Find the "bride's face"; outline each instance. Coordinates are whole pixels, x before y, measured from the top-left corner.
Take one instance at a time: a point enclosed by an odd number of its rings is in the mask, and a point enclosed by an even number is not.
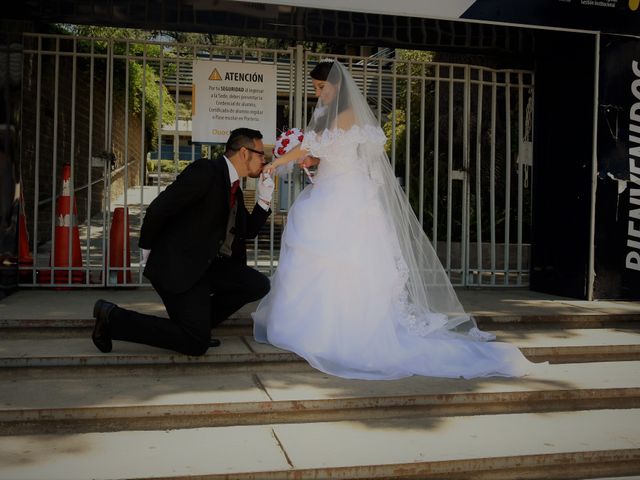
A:
[[[335,99],[337,92],[337,87],[331,83],[327,81],[312,79],[312,84],[314,88],[316,96],[321,99],[324,105],[328,105]]]

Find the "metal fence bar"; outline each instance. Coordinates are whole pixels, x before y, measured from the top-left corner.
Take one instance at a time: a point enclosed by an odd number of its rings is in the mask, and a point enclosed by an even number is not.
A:
[[[75,140],[76,114],[76,86],[77,64],[77,41],[74,37],[73,41],[72,73],[71,86],[71,119],[69,155],[70,170],[69,189],[70,200],[69,207],[69,224],[64,226],[68,229],[68,242],[67,252],[68,282],[72,282],[73,272],[72,268],[73,264],[73,257],[72,252],[74,235],[73,234],[74,229],[77,225],[77,221],[75,209],[76,202],[75,199]]]
[[[174,171],[176,175],[179,173],[180,147],[179,137],[180,123],[180,93],[179,82],[176,82],[175,95],[174,101],[176,106],[174,114],[174,123],[173,146],[174,153],[173,158],[174,162]],[[180,56],[176,56],[175,63],[176,74],[178,77],[180,70]],[[164,88],[164,78],[161,78],[161,83]]]
[[[397,95],[397,63],[393,62],[392,79],[392,132],[394,132],[394,138],[397,127],[396,101]],[[391,157],[392,169],[395,173],[396,159],[396,144],[395,137],[391,144]]]
[[[89,77],[91,80],[89,83],[89,110],[88,133],[88,172],[87,177],[88,181],[87,190],[86,208],[87,214],[87,233],[85,247],[85,260],[87,267],[87,273],[86,283],[91,283],[91,259],[90,255],[91,251],[92,225],[91,219],[92,215],[92,203],[93,187],[92,183],[93,179],[93,133],[94,111],[94,83],[92,80],[95,74],[95,60],[94,56],[95,42],[91,40],[89,63],[90,61],[90,70]]]
[[[511,217],[510,211],[511,207],[511,162],[512,158],[511,153],[511,80],[510,75],[507,71],[506,75],[505,100],[505,127],[506,141],[505,164],[505,221],[504,244],[504,284],[509,286],[510,274],[510,260],[509,256],[510,252],[510,245],[509,241],[510,237]]]
[[[158,176],[157,193],[158,196],[161,192],[162,177],[161,160],[162,131],[164,97],[162,93],[160,89],[159,98],[158,126],[157,129],[158,134],[157,141],[158,148],[157,157],[157,164],[156,171]],[[160,55],[158,59],[159,63],[158,71],[161,79],[164,77],[164,50],[161,50]]]
[[[449,67],[448,111],[447,154],[447,225],[446,248],[446,271],[451,278],[451,266],[452,260],[451,256],[452,238],[452,207],[453,185],[453,142],[454,116],[454,95],[453,66]]]
[[[55,227],[57,221],[55,212],[56,208],[57,188],[57,178],[56,174],[58,151],[57,146],[59,109],[59,56],[55,55],[54,78],[54,96],[53,141],[52,150],[53,154],[52,159],[52,187],[51,226],[51,245],[50,268],[51,275],[48,283],[55,284],[55,268],[54,253],[56,250]],[[59,45],[60,39],[56,39],[56,52],[59,51]]]
[[[477,246],[476,250],[477,254],[477,279],[476,283],[480,285],[483,283],[483,269],[482,242],[483,238],[482,233],[482,142],[482,127],[483,105],[483,88],[484,86],[482,82],[478,82],[477,87],[476,133],[475,141],[476,145],[476,200],[476,240]],[[482,75],[481,70],[477,74]]]
[[[144,215],[144,195],[145,173],[147,170],[145,148],[146,114],[146,88],[142,90],[140,127],[142,134],[140,137],[140,151],[142,156],[140,164],[139,180],[141,188],[140,189],[138,220],[138,224],[142,226]],[[147,85],[147,45],[143,45],[142,72],[142,81],[143,85]],[[142,264],[142,252],[137,244],[135,250],[137,252],[139,260],[137,274],[138,284],[143,283],[143,273],[144,267]],[[193,144],[192,146],[192,160],[193,158]]]
[[[432,209],[433,221],[433,226],[432,243],[437,252],[438,232],[438,196],[439,160],[440,151],[439,151],[440,119],[440,66],[436,64],[435,69],[436,73],[434,103],[434,135],[433,176],[433,205]]]
[[[470,95],[471,91],[470,76],[470,67],[465,65],[464,70],[463,108],[463,137],[462,146],[463,150],[462,185],[462,218],[461,239],[460,243],[461,247],[461,282],[464,286],[468,283],[469,263],[469,247],[471,229],[469,224],[470,208],[469,164],[470,166],[469,138],[471,102]]]
[[[517,180],[518,184],[517,211],[517,258],[517,284],[522,285],[522,266],[523,244],[523,202],[524,198],[523,183],[523,152],[522,148],[524,135],[523,127],[524,123],[523,118],[524,107],[523,82],[523,77],[521,72],[518,73],[518,151]]]
[[[106,259],[106,265],[103,269],[103,284],[109,286],[108,269],[105,267],[110,264],[110,258],[108,236],[104,233],[110,221],[111,195],[111,155],[113,155],[112,146],[112,132],[113,104],[114,64],[115,60],[114,55],[114,41],[110,39],[108,44],[107,77],[105,97],[105,142],[104,151],[108,152],[109,156],[104,165],[104,182],[103,197],[104,201],[103,214],[103,222],[102,251]]]
[[[383,121],[382,116],[382,100],[381,102],[382,96],[382,62],[378,62],[378,86],[377,117],[379,122],[381,125]]]
[[[407,199],[410,199],[410,187],[411,181],[410,177],[411,173],[410,171],[411,161],[410,163],[411,155],[411,144],[410,140],[411,126],[411,95],[412,89],[411,70],[412,66],[411,62],[407,62],[407,68],[406,93],[406,109],[405,116],[406,120],[405,135],[405,173],[404,178],[405,188],[405,192]]]
[[[31,276],[32,283],[36,284],[41,282],[37,278],[38,255],[37,255],[39,231],[39,205],[38,201],[40,194],[40,181],[39,183],[40,174],[41,124],[41,111],[42,79],[42,37],[38,37],[38,44],[36,74],[36,108],[35,131],[35,150],[34,167],[35,177],[34,182],[33,221],[33,225],[32,252],[34,260],[34,264],[32,268]]]
[[[491,139],[490,174],[490,212],[491,226],[490,230],[491,240],[491,285],[495,285],[497,280],[496,275],[496,252],[497,248],[496,237],[496,150],[497,133],[496,135],[497,113],[497,106],[496,102],[497,98],[497,76],[496,72],[492,72],[491,111]]]
[[[420,159],[419,168],[419,219],[421,225],[424,229],[424,203],[425,197],[424,193],[425,185],[425,99],[426,95],[425,88],[425,66],[423,63],[421,67],[420,94],[420,140],[419,155]]]
[[[124,170],[123,193],[124,202],[123,211],[123,217],[124,221],[121,236],[121,251],[122,267],[107,267],[116,271],[115,278],[116,285],[121,277],[122,283],[126,286],[128,277],[126,265],[128,237],[127,238],[128,214],[128,197],[129,175],[129,102],[131,93],[130,90],[130,68],[129,55],[130,43],[128,40],[125,45],[127,58],[125,61],[125,98],[124,121]]]

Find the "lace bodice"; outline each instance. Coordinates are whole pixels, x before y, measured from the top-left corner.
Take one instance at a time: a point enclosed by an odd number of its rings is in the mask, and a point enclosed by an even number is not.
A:
[[[313,132],[306,132],[302,146],[311,152],[310,154],[321,159],[318,169],[318,176],[355,171],[362,173],[371,173],[370,157],[367,153],[367,149],[378,149],[382,148],[387,139],[380,127],[369,125],[362,127],[355,125],[347,130],[341,129],[325,130],[320,134]]]

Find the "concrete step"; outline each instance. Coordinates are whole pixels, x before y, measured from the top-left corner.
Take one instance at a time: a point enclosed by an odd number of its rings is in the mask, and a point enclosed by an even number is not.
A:
[[[640,314],[634,313],[592,313],[570,314],[539,314],[524,315],[502,314],[494,315],[488,314],[478,315],[474,317],[480,328],[490,330],[527,329],[533,326],[548,328],[623,328],[640,330]],[[75,318],[57,318],[53,315],[49,318],[0,318],[0,335],[4,338],[23,338],[69,336],[77,337],[85,335],[92,330],[95,322],[89,311],[86,316]],[[234,316],[216,328],[215,334],[222,336],[235,335],[252,335],[252,321],[243,311],[241,316]],[[165,312],[156,309],[155,314],[162,316],[167,316]]]
[[[19,291],[0,304],[0,479],[43,478],[224,478],[231,479],[310,478],[496,478],[632,478],[640,475],[640,304],[631,302],[584,302],[513,290],[459,290],[462,302],[483,329],[497,333],[499,340],[516,344],[534,361],[550,360],[527,377],[516,379],[492,378],[464,380],[418,377],[382,382],[345,380],[316,372],[297,356],[253,341],[249,314],[256,306],[249,305],[213,333],[224,343],[198,359],[126,342],[115,342],[112,354],[98,353],[90,339],[92,306],[97,298],[106,298],[138,311],[166,315],[160,299],[151,289],[116,289],[107,291]]]
[[[270,479],[317,478],[469,478],[480,479],[589,478],[640,474],[640,409],[470,416],[369,419],[335,422],[217,427],[169,430],[63,434],[13,435],[0,437],[1,464],[0,477],[14,480],[40,478],[54,480],[144,478]]]
[[[23,319],[18,320],[0,319],[0,337],[6,339],[10,338],[14,339],[61,338],[85,338],[90,335],[95,323],[94,318],[72,319],[53,319],[35,319],[31,320]],[[215,334],[221,336],[240,336],[253,335],[253,322],[248,318],[234,318],[225,322],[215,329]],[[624,325],[631,325],[630,322]]]
[[[0,368],[25,368],[107,366],[176,365],[216,365],[228,367],[255,369],[277,363],[298,363],[302,361],[297,355],[271,346],[257,343],[249,336],[237,336],[221,337],[222,347],[210,349],[203,357],[190,357],[166,350],[123,342],[114,342],[114,350],[108,354],[99,353],[88,336],[82,338],[54,338],[38,340],[19,338],[0,339]],[[548,361],[555,363],[640,360],[640,329],[544,329],[530,328],[526,329],[495,331],[498,339],[518,346],[527,357],[536,362]]]
[[[347,380],[314,371],[296,372],[222,373],[205,369],[176,371],[171,368],[152,374],[124,368],[118,373],[96,374],[84,370],[82,375],[52,375],[46,371],[24,373],[20,368],[0,377],[0,435],[35,433],[87,432],[187,428],[278,423],[301,423],[400,417],[432,417],[595,409],[640,408],[640,361],[541,366],[525,378],[484,378],[469,380],[415,377],[383,382]]]

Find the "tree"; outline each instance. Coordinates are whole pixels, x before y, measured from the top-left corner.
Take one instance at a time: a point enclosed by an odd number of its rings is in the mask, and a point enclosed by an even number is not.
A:
[[[157,126],[159,120],[162,100],[162,124],[174,121],[176,107],[175,102],[165,86],[161,83],[160,72],[150,63],[146,63],[141,60],[130,59],[126,61],[117,58],[114,62],[114,95],[124,95],[128,90],[130,111],[138,115],[142,114],[144,102],[145,126],[145,135],[147,147],[150,151],[157,146]],[[157,40],[159,33],[154,31],[86,25],[74,25],[62,24],[58,26],[62,32],[78,36],[114,40],[114,55],[127,55],[133,57],[145,55],[154,58],[159,57],[162,46],[157,44],[149,44],[130,42],[124,42],[128,40],[146,41]],[[106,52],[107,42],[95,42],[95,48]],[[79,48],[89,51],[91,45],[86,41],[80,40]],[[127,67],[129,68],[128,75],[128,89],[124,82]],[[165,67],[169,69],[175,68],[171,63]]]

